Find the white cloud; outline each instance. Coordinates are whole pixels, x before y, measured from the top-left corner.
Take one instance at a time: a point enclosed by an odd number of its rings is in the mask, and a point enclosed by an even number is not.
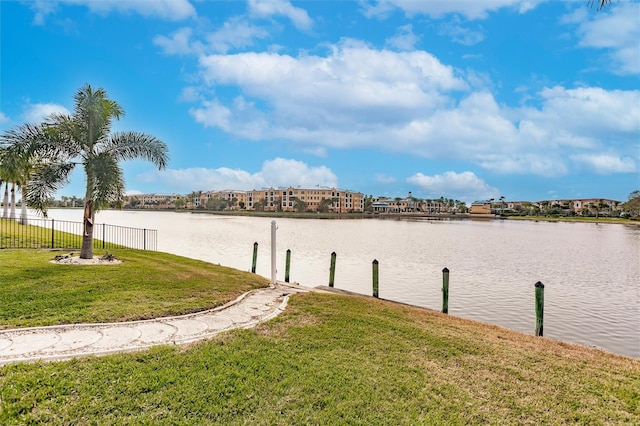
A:
[[[199,58],[204,87],[217,90],[229,86],[241,93],[233,99],[200,95],[199,102],[190,111],[196,121],[238,137],[256,141],[285,141],[301,151],[325,154],[328,149],[374,148],[381,151],[406,153],[431,159],[469,161],[496,172],[561,176],[570,171],[569,155],[601,153],[606,147],[617,156],[638,159],[637,138],[640,133],[640,91],[608,90],[596,87],[567,88],[560,86],[544,88],[527,102],[532,105],[514,108],[499,104],[491,93],[492,84],[485,76],[472,72],[465,73],[466,79],[425,51],[401,52],[374,49],[360,42],[348,39],[330,47],[327,56],[303,54],[296,57],[277,53],[242,53],[227,55],[204,55]],[[619,167],[621,173],[629,168]]]
[[[0,125],[2,125],[6,124],[10,122],[10,118],[4,114],[5,113],[0,112]]]
[[[200,62],[205,83],[211,86],[236,86],[241,90],[243,102],[237,98],[232,105],[224,106],[236,118],[232,124],[223,128],[242,135],[253,134],[256,139],[276,137],[285,137],[300,141],[306,139],[317,144],[317,137],[325,137],[333,131],[358,132],[367,129],[373,123],[392,126],[404,122],[418,111],[429,113],[448,101],[440,92],[467,88],[455,74],[452,68],[442,65],[435,57],[423,51],[405,52],[378,51],[346,39],[339,45],[334,46],[327,57],[304,55],[297,58],[273,53],[243,53],[232,55],[212,55],[200,57]],[[211,125],[219,122],[221,101],[213,99],[192,112],[199,122]],[[268,108],[258,111],[247,99],[255,99]],[[340,140],[325,139],[327,144],[342,144]],[[246,120],[253,116],[253,123]]]
[[[617,156],[608,154],[580,154],[571,156],[572,160],[578,163],[590,171],[600,174],[627,173],[633,173],[638,171],[636,161],[629,157],[621,158]]]
[[[57,104],[51,103],[39,103],[28,105],[25,111],[22,116],[23,120],[30,123],[40,123],[44,121],[48,116],[54,113],[69,115],[71,112],[63,106]]]
[[[136,13],[146,17],[152,17],[174,21],[182,20],[196,16],[196,10],[188,0],[123,0],[111,1],[103,0],[99,1],[93,0],[37,0],[30,6],[35,13],[34,23],[39,25],[43,24],[46,16],[55,12],[58,6],[63,4],[65,5],[84,6],[88,7],[91,12],[103,14],[107,14],[112,12],[125,13]]]
[[[231,48],[242,48],[253,45],[254,39],[262,39],[266,38],[270,35],[267,30],[252,24],[242,17],[232,17],[224,23],[220,29],[207,35],[206,38],[209,46],[213,52],[227,53]]]
[[[153,39],[153,43],[161,48],[166,55],[184,55],[194,53],[198,50],[196,46],[193,46],[190,40],[193,32],[191,28],[184,27],[176,31],[169,37],[158,35]]]
[[[470,20],[481,19],[485,19],[490,12],[494,12],[502,8],[512,8],[516,10],[520,13],[525,13],[532,9],[545,0],[500,0],[484,1],[462,0],[430,1],[402,0],[380,0],[376,1],[361,1],[365,15],[369,17],[374,16],[384,18],[395,8],[401,9],[407,16],[422,15],[426,15],[433,18],[440,18],[446,15],[453,14],[458,14],[463,16]]]
[[[419,39],[413,32],[412,25],[408,24],[398,28],[395,36],[389,38],[385,41],[385,45],[402,51],[407,51],[414,50],[414,48]]]
[[[267,18],[273,16],[283,16],[288,18],[291,20],[295,27],[301,30],[309,30],[313,26],[313,22],[305,10],[298,7],[294,7],[288,0],[249,0],[249,10],[252,15],[264,18]]]
[[[608,9],[593,15],[592,20],[583,22],[579,25],[578,32],[580,39],[579,46],[600,49],[606,49],[608,53],[608,60],[602,65],[614,73],[625,75],[635,75],[640,74],[640,49],[638,45],[640,38],[640,27],[639,23],[640,9],[640,3],[634,2],[614,4]],[[576,22],[568,17],[564,22]],[[580,14],[585,19],[587,15]]]
[[[468,202],[479,199],[496,198],[499,192],[497,189],[492,187],[476,176],[473,172],[467,171],[461,173],[457,173],[453,171],[448,171],[438,175],[428,176],[421,173],[417,173],[407,178],[407,182],[416,185],[424,192],[426,197],[439,197],[446,194],[447,198],[459,199]]]
[[[463,25],[457,17],[451,20],[443,23],[439,26],[439,34],[450,37],[455,42],[467,46],[474,45],[484,40],[484,34],[481,28],[477,30],[473,30]]]
[[[154,182],[161,183],[168,188],[169,192],[173,191],[181,193],[191,191],[195,188],[202,190],[217,190],[228,189],[249,190],[267,187],[296,186],[310,187],[318,185],[323,186],[337,186],[337,178],[333,172],[325,166],[312,167],[303,162],[291,159],[276,158],[264,162],[260,171],[253,173],[243,170],[223,167],[215,169],[200,168],[178,169],[169,169],[161,171],[150,171],[137,176],[138,181],[149,183]]]
[[[551,132],[560,140],[559,135],[565,134],[578,137],[603,140],[617,138],[640,133],[640,90],[607,90],[595,87],[568,89],[561,86],[550,87],[540,91],[539,96],[542,101],[542,107],[538,110],[522,110],[523,118],[530,119]]]

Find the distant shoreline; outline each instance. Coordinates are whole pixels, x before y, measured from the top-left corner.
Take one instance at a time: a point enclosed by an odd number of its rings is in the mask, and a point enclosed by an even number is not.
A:
[[[264,212],[254,211],[228,211],[157,209],[105,209],[138,212],[167,212],[201,214],[238,217],[259,217],[309,219],[327,219],[331,220],[358,219],[410,220],[425,220],[429,221],[450,220],[480,220],[487,221],[492,220],[537,221],[556,222],[575,222],[601,224],[619,224],[640,226],[640,220],[635,220],[619,218],[599,217],[582,217],[578,216],[568,217],[534,216],[500,216],[492,214],[446,213],[441,214],[413,213],[346,213],[278,212],[268,211]],[[53,207],[50,209],[82,209],[82,207]]]

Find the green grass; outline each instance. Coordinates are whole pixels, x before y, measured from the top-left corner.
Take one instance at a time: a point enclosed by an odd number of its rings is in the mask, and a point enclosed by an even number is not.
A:
[[[10,365],[0,368],[0,424],[117,424],[122,425],[155,424],[227,424],[231,425],[318,424],[398,425],[439,424],[640,424],[640,361],[600,351],[530,336],[429,311],[358,296],[295,294],[283,314],[255,329],[230,332],[208,341],[185,347],[165,346],[142,352],[60,362]]]
[[[38,250],[0,250],[0,328],[23,327],[75,323],[123,321],[189,313],[215,307],[234,299],[244,292],[268,285],[268,280],[256,275],[164,253],[149,252],[126,249],[108,251],[124,262],[114,265],[75,265],[53,264],[49,262],[60,251]],[[104,252],[96,249],[95,255],[99,256]]]

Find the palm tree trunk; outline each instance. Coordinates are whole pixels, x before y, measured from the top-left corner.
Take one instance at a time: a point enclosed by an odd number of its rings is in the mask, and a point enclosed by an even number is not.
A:
[[[17,219],[16,218],[15,207],[15,183],[12,183],[11,194],[11,203],[10,201],[11,206],[10,210],[10,214],[9,218],[13,220]]]
[[[27,225],[27,208],[25,198],[24,187],[21,187],[21,196],[22,194],[21,203],[21,207],[20,224],[25,225]]]
[[[8,217],[8,190],[9,182],[5,182],[5,189],[3,203],[3,213],[2,217],[5,219],[9,218]]]
[[[93,233],[95,213],[94,210],[93,201],[88,196],[85,203],[83,219],[84,231],[83,229],[82,247],[80,255],[80,258],[85,259],[93,259]]]

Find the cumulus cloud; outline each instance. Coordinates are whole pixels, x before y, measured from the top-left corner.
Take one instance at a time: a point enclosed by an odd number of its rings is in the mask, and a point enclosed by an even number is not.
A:
[[[380,51],[350,40],[344,40],[341,44],[332,46],[328,57],[305,55],[295,57],[273,53],[242,53],[231,55],[210,55],[199,58],[204,83],[210,86],[237,86],[243,94],[230,104],[224,106],[221,99],[208,100],[192,110],[192,115],[203,124],[217,126],[245,137],[252,134],[255,139],[281,137],[317,145],[338,146],[370,131],[372,122],[380,126],[401,126],[418,112],[429,114],[449,101],[441,92],[467,89],[465,83],[456,76],[453,69],[442,64],[433,56],[424,51],[404,52]],[[353,138],[334,138],[342,132],[351,133]],[[258,110],[254,106],[254,100],[264,107]]]
[[[580,164],[589,171],[599,174],[628,173],[633,173],[638,171],[637,165],[635,160],[629,157],[623,157],[607,154],[579,154],[571,156],[572,160]]]
[[[153,43],[161,48],[163,52],[168,55],[185,55],[195,53],[199,50],[196,46],[192,45],[191,36],[192,38],[193,29],[184,27],[174,32],[169,36],[158,35],[153,39]]]
[[[378,50],[360,41],[345,39],[328,47],[325,56],[306,53],[294,56],[274,52],[200,55],[199,62],[203,88],[217,91],[225,86],[234,88],[239,94],[232,99],[190,92],[196,103],[189,111],[195,120],[205,126],[217,128],[237,137],[257,141],[288,141],[301,151],[326,155],[328,149],[372,148],[384,151],[406,153],[431,159],[469,161],[496,172],[562,176],[571,170],[570,155],[602,153],[604,147],[614,145],[613,155],[638,161],[637,136],[640,132],[640,90],[608,90],[597,87],[547,87],[532,95],[524,106],[514,108],[499,104],[490,90],[492,85],[472,70],[464,73],[444,64],[426,51],[397,52],[385,49]],[[619,172],[626,173],[630,167],[618,167]]]
[[[266,38],[270,35],[267,30],[251,23],[243,17],[233,17],[225,22],[217,31],[208,34],[206,38],[209,46],[213,52],[227,53],[231,49],[244,48],[253,45],[255,39],[262,39]]]
[[[469,24],[463,25],[457,17],[447,22],[442,23],[439,27],[439,34],[441,35],[450,37],[454,42],[467,46],[474,45],[484,40],[484,34],[481,28],[476,30],[474,30],[468,27]]]
[[[608,59],[604,65],[613,73],[625,75],[635,75],[640,74],[640,50],[637,45],[640,38],[640,25],[638,25],[638,17],[640,13],[640,4],[635,2],[613,4],[609,9],[594,15],[592,19],[580,22],[577,33],[580,38],[579,46],[589,48],[606,49]],[[566,18],[565,22],[575,22],[575,19]],[[584,19],[587,15],[581,15]]]
[[[459,199],[468,202],[479,199],[497,198],[499,191],[492,187],[476,176],[473,172],[467,171],[459,173],[452,171],[448,171],[441,174],[427,176],[422,173],[418,173],[407,178],[407,182],[418,186],[425,194],[426,198],[433,197],[437,198],[446,194],[447,198]]]
[[[440,18],[446,15],[453,14],[461,15],[470,20],[481,19],[485,19],[490,12],[494,12],[503,8],[511,8],[516,10],[520,13],[525,13],[532,9],[545,0],[503,0],[481,1],[458,0],[436,1],[394,0],[377,0],[372,1],[362,1],[364,14],[369,17],[375,16],[384,18],[394,9],[401,9],[407,16],[424,15],[434,18]]]
[[[103,14],[107,14],[112,12],[123,13],[135,13],[143,16],[176,21],[183,20],[197,15],[195,9],[188,0],[129,0],[107,1],[83,0],[37,0],[32,3],[31,7],[35,14],[34,19],[34,23],[39,25],[43,24],[47,15],[55,13],[59,5],[82,5],[88,7],[91,12]]]
[[[191,191],[195,188],[202,190],[218,190],[227,189],[250,190],[266,187],[297,186],[310,187],[318,185],[334,187],[338,185],[337,176],[326,166],[313,167],[303,162],[292,159],[276,158],[264,162],[260,171],[252,173],[248,171],[223,167],[214,169],[203,168],[171,169],[160,171],[150,171],[137,176],[138,181],[149,183],[154,182],[161,183],[172,191],[182,193]]]
[[[392,48],[403,51],[408,51],[413,50],[416,44],[419,40],[418,36],[413,33],[413,29],[411,24],[407,24],[398,28],[396,35],[387,39],[385,42],[385,45]]]
[[[50,115],[55,113],[68,115],[72,113],[63,106],[53,103],[37,103],[28,105],[25,111],[22,116],[23,120],[30,123],[40,123],[44,121]]]
[[[249,10],[252,15],[264,18],[267,18],[273,16],[283,16],[291,20],[295,27],[301,30],[308,30],[313,26],[313,22],[304,9],[293,6],[288,0],[249,0]]]

